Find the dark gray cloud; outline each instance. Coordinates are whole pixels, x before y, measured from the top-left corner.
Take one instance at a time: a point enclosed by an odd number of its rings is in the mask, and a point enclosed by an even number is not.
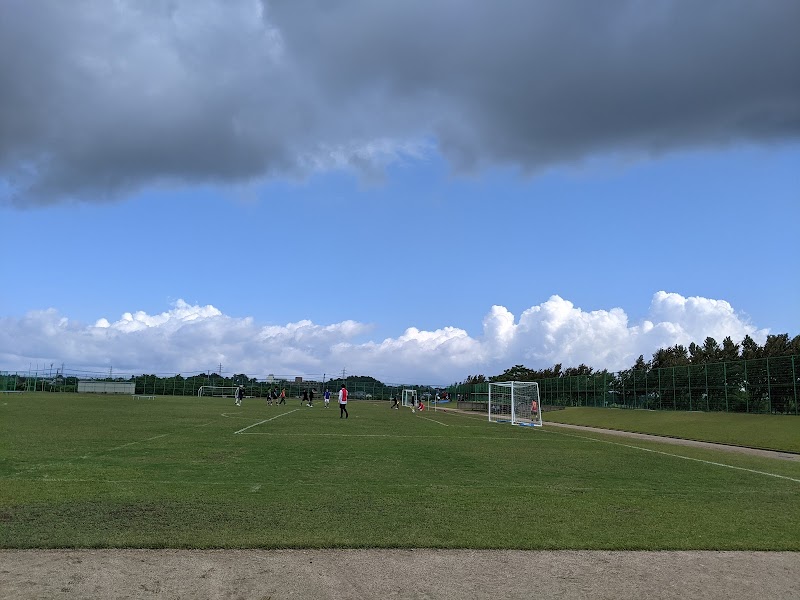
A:
[[[435,145],[456,170],[470,170],[509,163],[527,171],[607,152],[646,154],[684,148],[795,139],[800,135],[800,3],[795,0],[610,0],[600,3],[574,0],[473,2],[439,1],[307,0],[260,2],[255,0],[89,1],[7,0],[0,5],[0,200],[22,206],[71,200],[112,201],[153,185],[239,182],[274,176],[300,177],[316,169],[346,167],[370,172],[401,156]]]

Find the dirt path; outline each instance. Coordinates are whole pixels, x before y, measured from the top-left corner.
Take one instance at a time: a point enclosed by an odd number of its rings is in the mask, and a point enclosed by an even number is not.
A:
[[[381,600],[394,599],[535,599],[681,600],[693,598],[712,600],[800,600],[800,554],[787,552],[670,552],[430,550],[376,550],[50,550],[0,551],[0,596],[1,600],[84,599],[140,599],[167,600],[188,598],[277,600],[290,599]],[[786,460],[800,460],[797,455],[576,426],[548,423],[549,426],[755,454]]]
[[[130,599],[225,598],[271,600],[299,598],[348,600],[427,599],[529,599],[582,598],[624,600],[657,600],[699,598],[710,600],[800,599],[800,556],[792,553],[680,552],[638,552],[415,550],[273,550],[195,551],[183,550],[0,551],[0,595],[4,600],[35,599]]]
[[[548,422],[546,427],[555,427],[571,429],[643,440],[660,442],[669,444],[703,448],[735,453],[741,453],[775,459],[794,461],[800,461],[800,454],[766,450],[706,442],[646,434],[604,429],[591,427]]]
[[[736,453],[742,453],[769,458],[794,461],[800,461],[800,454],[751,448],[729,445],[662,436],[607,429],[578,425],[564,424],[545,420],[545,426],[577,430],[636,439],[659,442],[669,444],[710,449]],[[439,408],[440,411],[458,413],[466,416],[477,417],[477,413],[458,409],[448,408]]]

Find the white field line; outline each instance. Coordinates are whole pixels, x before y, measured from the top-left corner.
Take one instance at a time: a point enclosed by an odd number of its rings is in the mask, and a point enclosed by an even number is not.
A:
[[[450,426],[447,424],[428,417],[421,416],[418,418],[420,418],[439,424],[445,426]]]
[[[85,454],[76,458],[81,460],[85,460],[92,456],[101,456],[106,453],[118,450],[134,445],[143,443],[171,435],[173,433],[166,433],[141,440],[134,441],[112,448],[98,451],[94,453]],[[34,466],[25,468],[18,473],[21,473],[29,472],[40,468],[42,464],[39,464]],[[71,464],[75,458],[68,458],[50,464]],[[193,426],[191,427],[205,427],[217,421],[209,421],[209,422]]]
[[[115,451],[127,447],[165,437],[172,434],[167,433],[140,440],[134,441],[112,448],[96,452],[92,454],[85,454],[76,458],[83,460],[85,460],[92,456],[101,455],[105,453]],[[18,473],[21,473],[29,472],[41,468],[43,464],[37,464],[37,465],[25,468]],[[50,465],[55,464],[71,464],[74,458],[70,458],[50,463],[46,463]]]
[[[233,415],[229,413],[220,413],[220,416],[225,418],[241,420],[251,420],[252,417],[242,416],[238,414]]]
[[[295,409],[284,413],[280,414],[268,419],[263,420],[248,426],[235,432],[234,431],[234,435],[243,433],[244,432],[251,428],[289,414],[295,412],[300,409]]]
[[[547,433],[583,439],[643,451],[700,463],[743,471],[755,474],[763,475],[795,482],[800,484],[800,479],[790,477],[773,473],[752,469],[711,461],[666,452],[623,443],[600,439],[579,435],[566,433],[549,429]]]
[[[77,457],[82,460],[86,460],[91,456],[95,456],[125,448],[134,445],[143,443],[171,435],[173,433],[166,433],[144,439],[133,441],[116,447],[104,450],[101,450],[92,454],[87,454]],[[69,464],[75,459],[65,459],[56,463],[57,464]],[[217,421],[210,421],[203,424],[192,426],[193,427],[205,427]],[[39,468],[39,465],[33,467],[29,467],[19,472],[22,472],[30,471]]]
[[[168,432],[167,434],[163,434],[141,440],[130,442],[117,447],[105,451],[108,452],[117,450],[133,445],[146,442],[165,437],[170,435]],[[87,458],[85,456],[81,458]]]

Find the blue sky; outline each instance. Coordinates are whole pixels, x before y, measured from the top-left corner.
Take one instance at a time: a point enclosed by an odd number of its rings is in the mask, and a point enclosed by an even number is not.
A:
[[[0,8],[1,40],[18,44],[18,63],[0,72],[0,227],[0,249],[7,277],[0,289],[0,371],[53,363],[71,368],[163,373],[207,371],[311,377],[345,371],[393,382],[449,383],[477,373],[496,374],[516,363],[539,369],[556,363],[620,369],[666,345],[749,335],[762,342],[768,333],[800,334],[800,279],[794,275],[800,214],[800,103],[800,45],[781,27],[798,13],[796,3],[709,3],[699,11],[686,2],[662,1],[660,19],[636,2],[611,2],[599,22],[579,3],[501,3],[493,14],[474,4],[455,18],[446,3],[434,3],[413,44],[387,33],[421,23],[423,4],[389,7],[353,1],[325,9],[310,2],[287,6],[242,0],[225,6],[208,0],[174,6],[86,3],[57,17],[37,3]],[[483,33],[447,43],[447,28],[458,21],[465,31]],[[80,33],[101,17],[109,25],[105,33],[87,40]],[[490,43],[495,31],[485,19],[507,26],[504,44]],[[529,46],[544,22],[563,29]],[[671,48],[666,40],[686,26],[685,48]],[[740,45],[749,39],[765,41],[742,55]],[[572,29],[584,33],[569,43],[562,38]],[[548,49],[551,63],[531,54]],[[725,4],[723,24],[711,18]],[[685,62],[692,49],[705,60]],[[370,29],[358,17],[371,11]]]

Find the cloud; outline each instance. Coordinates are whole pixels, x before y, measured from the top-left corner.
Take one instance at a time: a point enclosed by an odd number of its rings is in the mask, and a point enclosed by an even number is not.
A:
[[[26,370],[29,364],[65,364],[68,370],[107,369],[128,373],[180,373],[187,375],[208,370],[241,373],[264,379],[267,375],[319,377],[346,369],[351,375],[371,375],[387,383],[423,383],[446,384],[462,380],[472,374],[495,375],[518,363],[531,368],[545,368],[557,363],[572,367],[582,363],[597,369],[617,370],[631,367],[640,354],[649,359],[658,348],[679,344],[700,343],[709,336],[720,342],[727,336],[738,342],[747,334],[762,344],[768,332],[752,325],[726,301],[659,292],[653,296],[648,317],[633,326],[622,308],[587,311],[556,295],[524,311],[518,319],[502,306],[492,306],[484,319],[482,333],[474,337],[464,330],[450,325],[430,332],[409,326],[401,335],[379,341],[357,342],[369,333],[371,326],[354,321],[321,326],[306,320],[284,325],[259,325],[251,318],[231,318],[213,306],[195,306],[179,300],[167,311],[153,316],[140,311],[125,313],[114,322],[102,317],[91,326],[74,322],[52,309],[31,312],[19,319],[0,318],[0,364],[7,370]]]
[[[440,152],[457,171],[470,171],[502,163],[530,172],[604,153],[644,156],[677,149],[796,139],[800,134],[800,36],[796,35],[800,4],[794,0],[755,2],[748,0],[610,0],[598,5],[577,0],[456,3],[446,1],[375,2],[368,0],[270,2],[266,0],[180,0],[157,2],[87,0],[49,3],[8,0],[0,10],[0,148],[0,201],[23,207],[73,200],[112,202],[153,186],[247,183],[271,177],[303,177],[318,170],[351,169],[371,177],[395,161]]]

